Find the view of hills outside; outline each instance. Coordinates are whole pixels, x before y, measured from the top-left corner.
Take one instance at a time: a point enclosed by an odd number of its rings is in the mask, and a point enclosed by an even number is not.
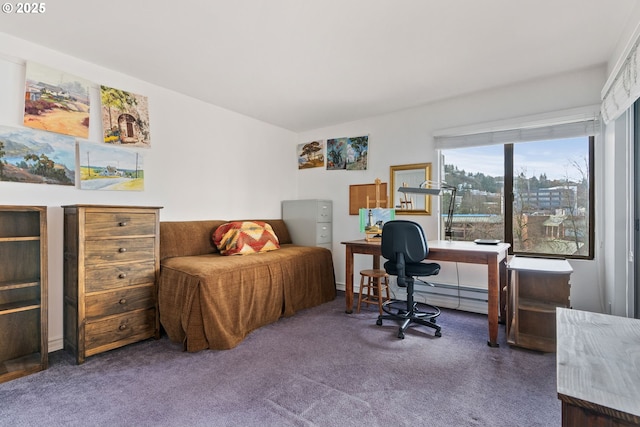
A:
[[[589,251],[589,137],[513,144],[513,250],[518,252],[567,256],[571,255],[586,256]],[[496,239],[505,240],[505,203],[511,200],[505,196],[504,163],[504,145],[494,145],[441,151],[444,157],[444,182],[457,187],[453,222],[454,240]],[[451,193],[445,191],[441,196],[441,211],[446,215]]]

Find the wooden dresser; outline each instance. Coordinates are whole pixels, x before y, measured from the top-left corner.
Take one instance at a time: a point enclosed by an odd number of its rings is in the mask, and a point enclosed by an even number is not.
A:
[[[591,312],[557,308],[557,387],[558,397],[562,403],[562,427],[621,427],[640,426],[640,320]]]
[[[75,355],[77,363],[83,363],[86,357],[152,337],[159,337],[159,322],[157,308],[156,278],[159,271],[159,207],[108,206],[94,205],[73,205],[64,207],[64,348]]]

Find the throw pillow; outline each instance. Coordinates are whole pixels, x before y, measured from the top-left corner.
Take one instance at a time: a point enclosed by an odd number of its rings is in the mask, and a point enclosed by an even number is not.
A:
[[[272,228],[269,224],[261,221],[236,221],[220,225],[213,233],[213,240],[216,246],[222,255],[244,255],[270,251],[275,250],[280,248],[279,241]]]

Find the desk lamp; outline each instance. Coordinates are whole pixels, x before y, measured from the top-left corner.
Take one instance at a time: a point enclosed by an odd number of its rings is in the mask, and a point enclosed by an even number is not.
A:
[[[453,236],[452,227],[452,221],[454,210],[454,206],[457,189],[457,187],[441,182],[439,188],[435,187],[426,187],[426,185],[437,184],[437,182],[426,180],[417,187],[406,187],[402,186],[398,188],[398,192],[413,194],[419,194],[439,196],[442,190],[447,190],[451,191],[451,197],[449,203],[447,217],[445,223],[445,240],[451,241]]]

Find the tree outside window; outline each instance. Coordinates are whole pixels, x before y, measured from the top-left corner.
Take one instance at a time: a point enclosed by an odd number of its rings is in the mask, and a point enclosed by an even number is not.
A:
[[[477,239],[498,239],[511,243],[513,253],[528,254],[543,256],[589,258],[593,256],[592,238],[593,234],[592,213],[593,190],[592,186],[593,136],[565,139],[447,150],[443,150],[445,183],[457,186],[453,224],[454,239],[470,241]],[[450,194],[443,194],[441,201],[443,208],[448,206]]]

